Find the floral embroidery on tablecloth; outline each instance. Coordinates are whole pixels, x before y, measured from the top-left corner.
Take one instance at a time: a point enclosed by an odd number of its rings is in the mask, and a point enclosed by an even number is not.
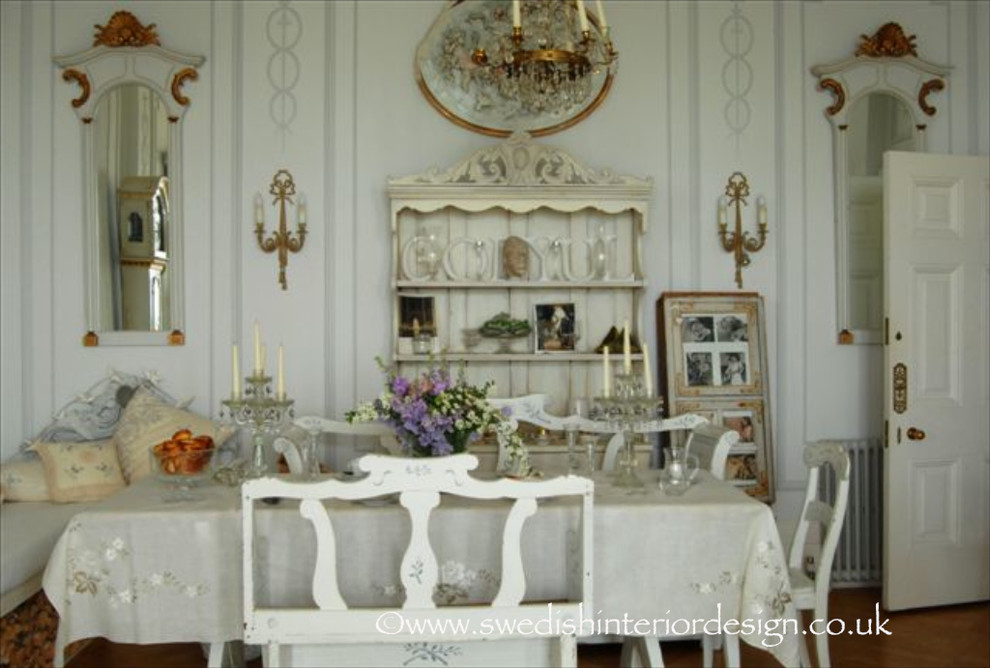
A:
[[[151,573],[148,577],[132,578],[123,582],[111,582],[113,567],[125,568],[124,561],[131,553],[122,537],[117,537],[110,540],[101,541],[99,549],[80,549],[70,540],[70,545],[67,549],[68,588],[70,595],[86,595],[95,597],[104,592],[110,605],[114,608],[135,603],[140,597],[165,592],[190,598],[201,597],[210,590],[205,583],[186,583],[170,570]],[[81,526],[76,522],[69,526],[68,533],[77,533]],[[65,603],[71,604],[71,597]]]
[[[690,583],[691,588],[697,592],[703,594],[712,594],[724,590],[725,587],[730,586],[737,588],[741,585],[742,579],[739,574],[728,571],[723,571],[715,581],[707,582],[694,582]]]
[[[760,589],[773,593],[756,595],[750,605],[751,612],[764,618],[770,613],[772,618],[779,619],[785,616],[787,606],[791,601],[790,586],[787,568],[783,562],[781,553],[771,541],[762,541],[757,544],[755,562],[758,567],[764,571],[763,575],[768,581],[768,586]]]

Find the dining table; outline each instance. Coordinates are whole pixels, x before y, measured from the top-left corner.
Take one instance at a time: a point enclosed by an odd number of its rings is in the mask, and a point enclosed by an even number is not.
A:
[[[628,635],[665,639],[716,631],[729,620],[747,623],[736,626],[742,641],[771,653],[783,665],[798,665],[799,633],[782,633],[783,621],[793,619],[787,563],[771,508],[703,470],[684,494],[668,495],[658,485],[659,470],[639,471],[645,485],[633,488],[617,486],[609,473],[594,473],[593,635]],[[59,617],[55,665],[62,666],[66,644],[98,635],[120,643],[200,642],[209,645],[210,666],[239,661],[237,647],[243,636],[241,499],[238,487],[209,482],[194,489],[190,497],[176,502],[168,483],[150,475],[73,517],[51,555],[42,584]],[[407,511],[392,498],[372,503],[328,501],[337,541],[340,592],[350,606],[395,606],[403,597],[397,570],[410,533]],[[499,586],[500,530],[508,507],[445,495],[431,517],[430,536],[441,572],[434,598],[440,606],[491,600]],[[256,513],[257,600],[279,606],[311,606],[316,544],[311,525],[298,514],[298,505],[285,498],[282,503],[261,506]],[[527,600],[560,600],[567,597],[569,573],[548,555],[566,553],[572,543],[578,504],[551,498],[526,522],[522,542]]]

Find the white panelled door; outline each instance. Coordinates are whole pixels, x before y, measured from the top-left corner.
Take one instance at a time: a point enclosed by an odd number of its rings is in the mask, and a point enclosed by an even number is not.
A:
[[[990,316],[990,156],[954,156],[892,152],[885,154],[885,307],[889,319],[885,352],[885,407],[888,442],[885,460],[885,524],[883,606],[890,610],[990,599]]]

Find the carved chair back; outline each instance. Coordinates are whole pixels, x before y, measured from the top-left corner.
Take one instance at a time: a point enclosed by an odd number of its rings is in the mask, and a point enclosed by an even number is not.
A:
[[[593,482],[573,475],[541,481],[497,480],[482,481],[468,475],[479,463],[475,455],[463,454],[437,458],[407,458],[367,455],[357,462],[367,476],[355,481],[329,480],[306,482],[274,478],[249,479],[242,487],[244,602],[245,643],[266,645],[267,666],[290,665],[295,646],[330,645],[350,651],[358,644],[478,641],[476,633],[453,625],[466,621],[475,632],[486,618],[510,621],[515,631],[500,633],[496,638],[532,641],[547,645],[547,637],[536,638],[525,630],[548,615],[547,602],[525,603],[526,581],[522,558],[521,538],[525,520],[537,511],[537,500],[566,496],[579,496],[581,515],[576,545],[560,558],[562,562],[579,559],[569,600],[552,604],[554,620],[573,620],[572,632],[553,638],[548,647],[548,665],[576,665],[576,637],[582,606],[585,611],[592,610]],[[400,608],[353,608],[343,599],[338,583],[337,538],[329,509],[323,502],[331,499],[355,501],[398,493],[400,504],[408,511],[411,527],[410,539],[400,563],[399,577],[406,596]],[[489,605],[438,607],[433,598],[439,578],[438,559],[428,536],[431,513],[440,503],[441,494],[495,502],[506,499],[512,502],[502,531],[500,588]],[[299,514],[311,523],[316,539],[316,560],[311,589],[315,608],[292,609],[260,606],[256,598],[255,548],[270,539],[255,534],[256,501],[273,497],[299,500]],[[379,622],[387,612],[407,622],[400,633],[382,634]],[[428,623],[435,633],[409,633],[409,626]],[[480,645],[490,647],[499,643],[487,642]],[[497,662],[498,653],[488,659]],[[441,633],[439,624],[448,624]]]

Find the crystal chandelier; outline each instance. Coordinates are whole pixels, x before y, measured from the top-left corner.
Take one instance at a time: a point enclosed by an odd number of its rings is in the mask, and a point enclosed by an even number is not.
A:
[[[601,0],[596,0],[597,16],[587,11],[583,0],[511,0],[511,26],[503,8],[496,12],[495,20],[489,24],[491,31],[479,39],[470,56],[479,71],[475,73],[482,78],[505,100],[514,100],[524,114],[568,117],[589,103],[589,96],[601,89],[593,83],[604,72],[607,76],[615,73],[618,55],[610,38]]]

